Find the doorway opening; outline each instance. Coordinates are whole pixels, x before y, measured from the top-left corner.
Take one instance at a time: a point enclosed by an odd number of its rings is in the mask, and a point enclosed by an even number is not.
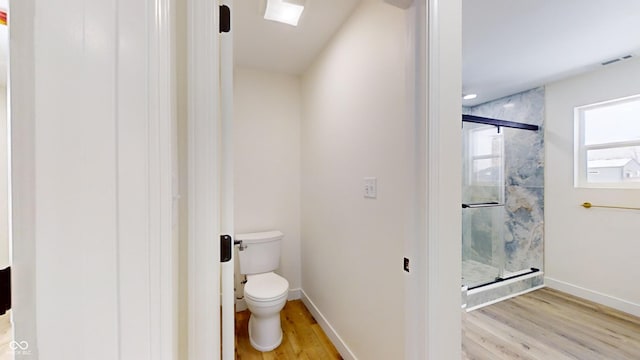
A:
[[[283,233],[280,266],[276,271],[289,282],[289,300],[300,300],[344,358],[404,358],[405,342],[401,336],[391,340],[375,329],[374,323],[383,323],[397,335],[405,332],[405,272],[401,265],[417,236],[416,203],[417,123],[412,115],[413,56],[408,11],[384,2],[335,0],[308,2],[297,27],[265,20],[258,5],[253,2],[236,2],[233,9],[235,65],[234,100],[234,232],[251,233],[278,230]],[[244,310],[243,291],[244,277],[236,266],[236,310]]]

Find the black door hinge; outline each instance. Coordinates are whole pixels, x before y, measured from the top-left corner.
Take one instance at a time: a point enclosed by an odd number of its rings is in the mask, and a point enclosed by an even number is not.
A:
[[[219,16],[219,33],[226,33],[230,31],[231,27],[231,15],[230,8],[226,5],[220,5]]]
[[[231,260],[232,256],[232,252],[233,244],[232,237],[229,235],[221,235],[220,238],[220,262],[227,262]]]

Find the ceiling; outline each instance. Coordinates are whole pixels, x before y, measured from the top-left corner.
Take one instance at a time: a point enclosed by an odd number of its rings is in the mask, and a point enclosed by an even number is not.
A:
[[[234,2],[232,25],[234,33],[234,57],[237,65],[293,74],[299,74],[303,73],[333,35],[346,20],[361,0],[306,0],[303,14],[297,27],[271,21],[264,20],[263,15],[265,0],[242,0]]]
[[[477,99],[463,101],[464,105],[471,106],[522,91],[573,75],[602,67],[601,63],[630,54],[640,57],[640,0],[517,0],[463,0],[463,93],[477,93]],[[293,74],[302,74],[361,1],[383,1],[379,0],[306,0],[306,7],[298,27],[264,20],[262,14],[265,0],[244,0],[235,2],[233,14],[235,56],[237,65]],[[8,41],[7,27],[0,25],[0,84],[6,84]],[[8,9],[8,0],[0,0],[0,9]]]
[[[576,74],[598,68],[602,62],[630,54],[640,56],[640,0],[463,0],[463,93],[478,93],[478,98],[462,103],[471,106],[519,92]],[[244,0],[235,2],[233,14],[236,64],[243,66],[293,74],[302,74],[353,10],[360,0],[306,0],[306,8],[298,28],[261,19],[264,0]]]
[[[477,93],[478,97],[471,101],[463,101],[463,105],[471,106],[546,84],[553,81],[601,67],[603,62],[630,54],[640,55],[640,0],[634,0],[480,0],[463,0],[463,93]]]

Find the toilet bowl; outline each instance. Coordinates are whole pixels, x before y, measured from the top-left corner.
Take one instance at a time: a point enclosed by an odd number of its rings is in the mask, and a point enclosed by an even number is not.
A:
[[[263,352],[270,351],[276,348],[281,344],[282,338],[282,333],[280,319],[280,312],[287,302],[289,284],[287,280],[272,272],[268,273],[253,275],[249,275],[245,285],[244,296],[247,306],[251,314],[249,321],[249,327],[248,331],[251,345],[256,349]]]
[[[248,327],[249,336],[251,345],[257,350],[264,352],[273,350],[279,346],[283,337],[280,319],[280,312],[285,305],[288,297],[289,284],[287,280],[274,272],[279,267],[280,253],[280,243],[283,235],[279,230],[259,233],[236,234],[234,239],[242,242],[239,251],[239,258],[240,272],[246,276],[247,280],[244,286],[244,299],[251,314]]]

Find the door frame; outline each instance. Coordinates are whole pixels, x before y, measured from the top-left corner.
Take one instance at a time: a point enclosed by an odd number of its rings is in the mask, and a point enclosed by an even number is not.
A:
[[[405,285],[405,359],[452,359],[461,357],[461,240],[461,222],[459,205],[461,201],[461,144],[460,133],[461,103],[461,0],[415,0],[409,10],[408,32],[411,36],[407,63],[411,81],[407,86],[412,97],[409,114],[415,118],[417,133],[416,159],[417,219],[417,238],[409,241],[405,245],[412,264]]]
[[[426,292],[426,344],[425,355],[420,359],[446,359],[461,358],[461,215],[460,206],[461,200],[462,156],[461,152],[462,70],[462,0],[428,0],[427,13],[423,18],[427,21],[426,47],[427,51],[426,86],[427,91],[426,102],[420,106],[426,113],[426,166],[423,172],[426,182],[426,253],[427,263],[425,287],[419,289]]]
[[[213,1],[207,0],[189,0],[187,4],[187,48],[188,116],[187,120],[188,164],[188,315],[188,358],[197,360],[204,359],[231,359],[235,356],[234,345],[234,268],[233,255],[227,263],[220,264],[220,234],[233,235],[233,102],[233,39],[231,33],[224,34],[222,39],[219,33],[219,6],[223,4],[232,9],[234,0]]]
[[[221,345],[220,282],[220,254],[219,237],[221,233],[221,208],[220,189],[221,155],[220,76],[220,44],[218,32],[219,10],[218,1],[202,0],[187,0],[187,45],[188,117],[187,121],[188,163],[188,335],[188,360],[219,359]]]
[[[420,215],[421,236],[409,245],[408,252],[414,256],[412,273],[406,284],[407,306],[405,352],[407,359],[432,359],[459,358],[461,351],[461,294],[460,290],[461,258],[461,224],[460,220],[461,164],[460,118],[461,110],[461,0],[414,0],[415,25],[418,29],[416,67],[419,76],[414,107],[416,119],[421,125],[418,171]],[[218,359],[220,346],[220,311],[211,311],[220,307],[220,268],[209,259],[219,259],[219,247],[211,245],[220,233],[220,180],[220,142],[221,120],[219,114],[219,56],[220,46],[217,36],[217,3],[204,0],[189,0],[188,36],[189,90],[189,359]]]

